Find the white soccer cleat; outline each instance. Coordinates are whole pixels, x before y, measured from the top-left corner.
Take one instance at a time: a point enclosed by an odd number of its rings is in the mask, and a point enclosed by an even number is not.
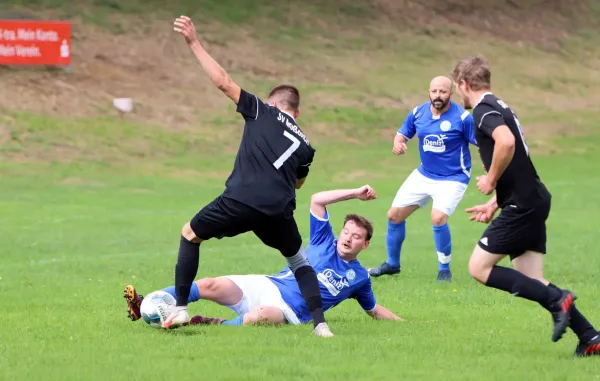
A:
[[[182,306],[178,307],[175,307],[167,318],[161,325],[162,328],[171,329],[177,328],[179,327],[188,325],[190,321],[190,318],[187,306]]]
[[[325,337],[331,337],[335,336],[333,334],[330,330],[327,324],[327,323],[324,322],[317,325],[312,333],[316,336]]]

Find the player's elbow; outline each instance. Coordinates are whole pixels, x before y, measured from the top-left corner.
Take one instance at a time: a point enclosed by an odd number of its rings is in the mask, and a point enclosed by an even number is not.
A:
[[[503,136],[501,140],[496,144],[500,143],[503,146],[506,151],[510,152],[514,152],[515,146],[515,140],[514,136],[511,134],[509,135]]]
[[[223,71],[213,78],[212,79],[213,84],[223,92],[227,92],[233,85],[233,81],[225,71]]]

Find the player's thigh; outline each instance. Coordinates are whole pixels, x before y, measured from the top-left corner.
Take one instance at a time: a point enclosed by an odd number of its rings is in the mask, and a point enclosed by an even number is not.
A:
[[[204,278],[196,281],[200,294],[203,299],[212,301],[222,305],[229,306],[237,304],[242,300],[244,294],[241,288],[230,278],[222,276],[223,277],[209,278]]]
[[[302,239],[296,222],[293,216],[285,217],[270,217],[267,216],[255,222],[252,229],[256,236],[266,245],[279,251],[284,257],[291,257],[298,253],[302,244]]]
[[[419,205],[409,205],[411,206],[397,207],[391,207],[388,211],[388,215],[387,213],[388,220],[394,223],[400,223],[404,221],[413,213],[418,209],[419,209]]]
[[[504,258],[507,256],[504,254],[492,253],[485,250],[479,245],[476,246],[469,260],[469,272],[472,277],[482,283],[485,284],[493,267]]]
[[[545,279],[543,273],[543,260],[544,254],[539,252],[531,251],[526,251],[525,253],[513,259],[512,263],[515,269],[516,270],[527,276],[538,280],[545,284],[549,284]]]
[[[212,238],[232,237],[250,231],[254,212],[248,207],[236,201],[224,197],[220,195],[204,207],[190,220],[189,224],[195,235],[202,240],[208,240]]]
[[[458,205],[464,196],[467,189],[467,184],[455,181],[436,181],[432,189],[433,208],[432,215],[432,220],[436,219],[437,220],[442,219],[444,214],[447,217],[451,216],[455,211]]]
[[[423,207],[426,206],[430,198],[429,188],[430,190],[431,180],[422,175],[418,170],[414,170],[403,183],[397,192],[392,203],[392,208],[399,208],[413,206]]]

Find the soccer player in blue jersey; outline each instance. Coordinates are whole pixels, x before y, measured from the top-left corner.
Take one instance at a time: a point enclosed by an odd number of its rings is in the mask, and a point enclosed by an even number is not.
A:
[[[438,260],[438,281],[450,281],[452,277],[450,266],[452,247],[451,235],[447,220],[455,210],[466,190],[471,176],[471,158],[469,148],[469,143],[475,144],[473,116],[459,105],[451,101],[452,83],[449,78],[441,76],[431,79],[429,93],[430,101],[417,106],[409,113],[394,139],[393,154],[403,155],[407,149],[407,142],[416,135],[418,137],[421,165],[411,173],[399,189],[388,212],[387,250],[388,258],[378,267],[369,269],[370,275],[374,277],[399,273],[401,269],[400,258],[401,249],[406,236],[406,219],[418,208],[426,206],[431,198],[433,202],[431,216],[433,234]]]
[[[317,193],[312,196],[310,211],[310,241],[305,253],[317,274],[325,312],[348,299],[355,299],[366,313],[377,319],[403,320],[377,303],[371,287],[371,282],[367,269],[362,266],[357,258],[360,252],[368,247],[373,233],[373,226],[366,218],[355,214],[347,214],[339,238],[335,237],[326,207],[330,204],[350,199],[371,200],[376,198],[376,193],[370,186],[366,185],[356,189],[331,190]],[[311,321],[311,315],[290,268],[286,267],[277,275],[234,275],[200,279],[193,284],[188,302],[195,302],[201,299],[212,301],[229,308],[238,315],[235,319],[227,320],[197,315],[191,318],[190,324],[246,325],[263,323],[272,324],[303,324]],[[143,298],[137,294],[133,286],[127,286],[124,295],[127,300],[131,319],[136,320],[140,318],[139,308]],[[174,286],[163,289],[175,296]]]

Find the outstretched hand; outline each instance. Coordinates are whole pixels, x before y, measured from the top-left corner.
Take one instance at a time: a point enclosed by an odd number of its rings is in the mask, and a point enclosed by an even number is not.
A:
[[[474,213],[469,218],[470,221],[474,221],[483,223],[488,224],[492,220],[495,213],[496,209],[489,205],[486,204],[482,205],[478,205],[464,210],[468,213]]]
[[[184,36],[187,43],[190,44],[195,41],[197,41],[197,39],[195,27],[192,21],[189,17],[182,15],[174,21],[174,30]]]
[[[357,198],[364,201],[376,199],[376,193],[374,189],[370,186],[369,185],[365,185],[357,189]]]

